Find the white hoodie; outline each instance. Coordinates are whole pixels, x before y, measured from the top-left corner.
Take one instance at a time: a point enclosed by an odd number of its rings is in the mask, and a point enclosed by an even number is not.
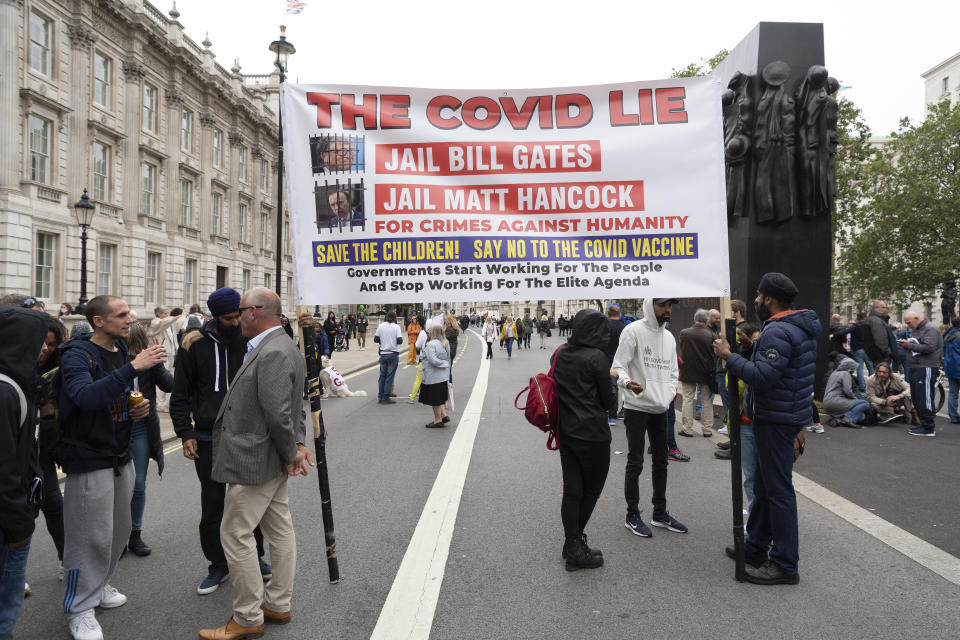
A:
[[[653,307],[653,298],[644,299],[644,318],[626,326],[621,335],[619,345],[613,361],[613,368],[619,375],[617,382],[623,390],[621,395],[625,408],[656,414],[665,412],[676,395],[678,386],[678,366],[675,340],[672,334],[658,324]],[[637,394],[625,388],[630,381],[635,381],[643,385],[643,391]]]

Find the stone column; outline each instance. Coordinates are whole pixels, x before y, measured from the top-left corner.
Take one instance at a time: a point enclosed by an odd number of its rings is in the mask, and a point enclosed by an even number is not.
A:
[[[0,190],[18,190],[22,169],[18,162],[20,155],[10,151],[21,148],[19,133],[22,119],[14,116],[20,113],[19,94],[19,83],[15,79],[20,77],[19,69],[18,40],[13,34],[17,33],[23,21],[22,17],[24,6],[24,0],[0,0],[0,32],[8,35],[0,39],[0,76],[3,80],[0,84],[0,112],[8,115],[0,120],[0,149],[10,150],[0,156]],[[28,63],[24,53],[24,66]]]
[[[68,25],[67,29],[71,45],[70,86],[70,106],[72,110],[69,116],[69,158],[67,186],[68,190],[67,199],[78,198],[84,188],[89,188],[91,151],[88,143],[87,122],[90,116],[90,95],[91,49],[97,38],[96,34],[91,27],[81,22]]]
[[[183,96],[178,88],[171,88],[165,92],[168,114],[167,121],[168,125],[166,139],[167,145],[166,152],[168,156],[165,165],[166,196],[163,200],[161,217],[165,220],[171,233],[175,232],[178,223],[179,209],[173,203],[179,203],[179,165],[181,153],[181,119],[184,103]],[[196,135],[195,128],[192,135]]]
[[[142,101],[142,91],[141,82],[145,74],[144,65],[139,60],[129,59],[122,62],[122,70],[125,75],[123,129],[127,135],[123,143],[123,164],[121,199],[126,224],[136,224],[139,208],[139,146],[141,125],[140,120],[140,113]]]

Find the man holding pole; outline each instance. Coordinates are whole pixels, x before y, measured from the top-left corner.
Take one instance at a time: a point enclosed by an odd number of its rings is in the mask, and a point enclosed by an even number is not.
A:
[[[213,479],[228,484],[221,527],[221,537],[234,587],[233,616],[223,628],[200,630],[199,637],[204,640],[236,640],[262,637],[265,622],[284,625],[289,622],[296,559],[295,536],[289,509],[287,486],[287,476],[305,475],[312,458],[303,443],[305,432],[304,388],[305,362],[296,346],[280,328],[281,303],[279,297],[268,289],[258,288],[245,293],[238,308],[243,335],[249,339],[246,356],[220,408],[213,431]],[[253,532],[258,522],[271,546],[273,577],[265,587],[260,575]]]
[[[729,373],[748,384],[751,390],[745,399],[746,413],[753,421],[758,467],[754,483],[754,503],[748,519],[745,547],[747,565],[746,580],[756,584],[798,584],[798,517],[792,477],[795,438],[811,419],[811,401],[816,363],[816,337],[821,331],[819,320],[812,310],[793,310],[792,303],[799,292],[793,282],[783,274],[772,272],[762,276],[755,301],[757,315],[764,324],[751,359],[731,353],[730,344],[723,338],[716,339],[716,354],[726,360]]]

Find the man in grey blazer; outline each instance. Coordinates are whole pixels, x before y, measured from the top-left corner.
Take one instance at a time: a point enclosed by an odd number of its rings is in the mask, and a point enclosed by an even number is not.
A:
[[[221,538],[234,587],[233,616],[224,628],[200,630],[199,637],[205,640],[237,640],[263,637],[264,622],[283,624],[289,622],[296,559],[295,536],[289,509],[287,487],[287,476],[307,475],[307,468],[314,463],[303,441],[305,434],[304,383],[306,362],[294,343],[280,328],[281,301],[276,294],[266,288],[256,288],[244,294],[239,307],[241,328],[244,336],[249,338],[247,354],[225,397],[213,428],[213,480],[227,484],[221,530]],[[253,531],[258,524],[270,545],[273,577],[265,586],[261,577]]]

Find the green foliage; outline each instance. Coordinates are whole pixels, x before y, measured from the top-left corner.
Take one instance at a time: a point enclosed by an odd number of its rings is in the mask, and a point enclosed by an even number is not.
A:
[[[839,251],[835,284],[857,287],[859,299],[879,297],[903,304],[923,298],[946,281],[955,279],[960,260],[960,106],[945,102],[930,106],[927,118],[916,126],[905,120],[889,142],[871,153],[858,145],[863,141],[854,134],[842,163],[844,195],[840,203],[841,159],[839,148],[837,168],[838,184],[837,244]],[[859,117],[853,119],[853,131],[858,131]]]
[[[729,53],[726,49],[722,49],[717,53],[705,61],[702,57],[698,63],[691,63],[684,67],[679,69],[675,68],[672,69],[669,77],[676,78],[695,77],[708,75]]]

